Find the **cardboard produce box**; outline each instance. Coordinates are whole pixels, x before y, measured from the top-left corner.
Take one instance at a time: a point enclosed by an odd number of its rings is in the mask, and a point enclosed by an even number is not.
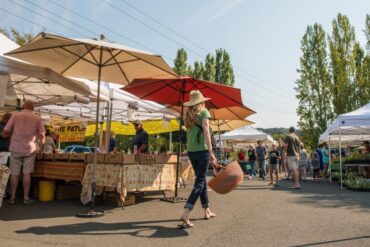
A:
[[[56,156],[52,153],[43,153],[42,156],[42,160],[49,161],[53,161],[54,160],[54,156]]]
[[[141,154],[137,156],[137,158],[139,162],[139,163],[144,164],[154,164],[155,162],[155,156],[153,155],[143,154]]]
[[[97,163],[105,163],[105,154],[99,153],[97,155]],[[94,163],[94,154],[87,154],[87,163]]]
[[[86,157],[87,154],[83,153],[70,153],[70,160],[73,161],[85,161]]]
[[[109,164],[122,164],[123,162],[123,154],[121,153],[109,153],[111,154],[106,154],[105,158],[105,162]]]
[[[67,153],[55,153],[54,157],[56,161],[57,160],[62,160],[64,161],[69,160],[69,155],[71,154]]]
[[[124,154],[123,157],[123,163],[126,164],[135,164],[139,162],[136,160],[136,156],[133,154]]]
[[[63,185],[58,185],[56,186],[55,197],[56,200],[62,200],[69,199],[80,198],[82,187],[80,184],[67,184]]]
[[[114,193],[104,193],[103,198],[103,203],[108,205],[120,207],[121,205],[119,195],[117,192],[112,192]],[[123,203],[124,206],[134,205],[136,200],[136,197],[134,193],[128,193],[126,197],[125,196],[125,200]]]
[[[177,163],[177,155],[173,154],[169,155],[167,154],[164,154],[160,155],[155,155],[155,163],[158,164],[164,164]]]

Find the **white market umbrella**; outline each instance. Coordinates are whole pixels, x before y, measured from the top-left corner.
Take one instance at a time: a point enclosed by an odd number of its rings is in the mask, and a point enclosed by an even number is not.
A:
[[[95,143],[94,163],[92,187],[92,208],[94,208],[96,179],[96,163],[97,159],[99,112],[100,86],[100,81],[105,81],[112,82],[124,85],[129,83],[133,80],[139,78],[158,78],[167,77],[177,78],[178,76],[166,63],[161,56],[118,44],[108,42],[103,40],[81,39],[72,39],[46,33],[40,33],[26,45],[5,54],[17,58],[42,66],[46,66],[65,76],[77,77],[95,80],[98,82],[97,93]]]

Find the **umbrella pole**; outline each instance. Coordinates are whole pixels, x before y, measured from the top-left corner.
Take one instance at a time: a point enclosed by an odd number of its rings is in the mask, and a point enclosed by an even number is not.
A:
[[[187,200],[186,198],[178,197],[178,187],[180,160],[182,146],[181,133],[182,128],[183,124],[184,101],[185,93],[185,81],[183,81],[182,85],[181,105],[181,111],[179,129],[178,135],[179,139],[179,147],[177,151],[177,158],[176,169],[175,188],[175,195],[174,197],[166,198],[162,199],[165,201],[174,203],[183,202]]]
[[[82,212],[77,214],[78,217],[97,217],[105,215],[105,211],[97,210],[95,210],[95,206],[96,184],[96,179],[97,159],[97,155],[99,144],[98,145],[99,139],[99,127],[100,97],[101,77],[103,48],[101,46],[100,48],[100,61],[98,65],[98,81],[96,109],[96,114],[95,131],[94,136],[95,146],[93,163],[93,167],[91,195],[91,201],[90,210]]]

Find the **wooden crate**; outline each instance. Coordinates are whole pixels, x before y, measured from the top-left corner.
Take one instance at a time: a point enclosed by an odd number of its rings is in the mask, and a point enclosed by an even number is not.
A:
[[[98,153],[97,156],[97,163],[105,163],[105,154]],[[94,154],[87,154],[87,159],[86,157],[87,163],[94,163]]]
[[[134,164],[139,162],[136,160],[136,156],[133,154],[124,154],[123,157],[123,164]]]
[[[56,156],[52,153],[44,153],[42,156],[42,160],[49,161],[50,161],[54,160],[54,156]]]
[[[61,160],[66,161],[64,160],[69,160],[69,153],[55,153],[54,158],[56,160]]]
[[[58,185],[56,186],[55,197],[56,200],[62,200],[69,199],[80,198],[82,187],[80,184],[67,184],[63,185]]]
[[[139,162],[139,163],[144,164],[154,164],[155,162],[155,156],[153,155],[143,154],[141,154],[137,156],[137,158]]]
[[[109,205],[119,207],[121,206],[119,195],[117,192],[113,192],[111,193],[104,193],[103,198],[103,203]],[[126,197],[125,196],[124,206],[134,205],[136,200],[136,197],[134,193],[128,193]]]
[[[106,154],[105,158],[105,162],[109,164],[122,164],[123,162],[123,154],[121,153],[112,153],[110,154]]]
[[[168,154],[165,154],[161,155],[155,155],[155,163],[158,164],[164,164],[177,163],[177,155],[173,154],[169,155]]]
[[[73,161],[85,161],[86,157],[87,154],[83,153],[70,153],[70,160]]]

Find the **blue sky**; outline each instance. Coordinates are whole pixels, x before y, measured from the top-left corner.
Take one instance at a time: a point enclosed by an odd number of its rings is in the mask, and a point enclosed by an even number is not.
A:
[[[365,41],[363,33],[366,13],[370,13],[370,0],[364,0],[185,0],[68,0],[0,0],[1,27],[6,28],[14,27],[23,32],[38,33],[43,26],[47,32],[60,34],[69,37],[93,37],[102,32],[109,40],[141,49],[145,49],[163,55],[166,61],[172,65],[178,48],[183,47],[188,51],[188,57],[190,64],[197,60],[203,60],[208,51],[214,53],[215,49],[224,48],[230,53],[236,76],[235,86],[242,89],[245,104],[258,112],[249,119],[256,122],[256,127],[283,127],[296,126],[298,120],[295,110],[298,103],[294,96],[294,83],[298,76],[295,70],[299,67],[300,41],[308,25],[317,22],[322,24],[327,32],[331,33],[331,23],[338,13],[346,14],[355,28],[358,40],[364,45]],[[66,8],[95,21],[92,23],[53,3],[61,3]],[[179,37],[156,22],[160,22],[186,38]],[[51,12],[48,12],[35,6],[36,5]],[[131,6],[140,9],[140,13]],[[141,13],[146,13],[150,18]],[[22,8],[21,5],[29,9]]]

